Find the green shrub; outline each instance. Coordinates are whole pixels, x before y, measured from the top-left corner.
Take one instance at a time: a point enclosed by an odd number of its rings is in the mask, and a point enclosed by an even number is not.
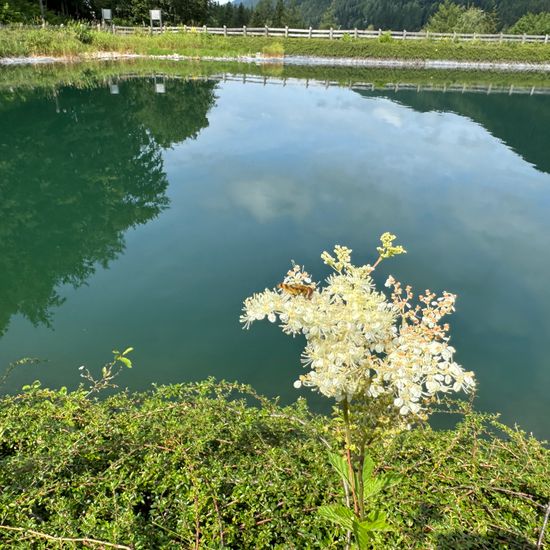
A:
[[[393,37],[392,37],[390,32],[385,32],[381,34],[378,40],[381,43],[389,43],[393,42]]]
[[[69,27],[73,32],[77,40],[84,44],[91,44],[93,41],[93,35],[91,29],[86,25],[81,23],[77,23]]]
[[[283,45],[279,42],[274,42],[263,47],[262,52],[265,56],[270,57],[280,57],[284,56],[284,49]]]
[[[199,548],[343,548],[343,540],[333,535],[333,528],[316,514],[319,506],[341,502],[338,476],[331,470],[322,438],[332,445],[330,419],[310,414],[303,400],[283,409],[245,386],[207,381],[196,384],[161,386],[147,393],[119,392],[101,400],[86,395],[86,389],[74,391],[42,389],[37,382],[20,394],[0,399],[0,548],[54,549],[59,546],[41,536],[88,538],[146,549]],[[531,548],[537,540],[547,503],[550,472],[550,452],[532,437],[499,424],[493,416],[470,413],[465,407],[463,420],[452,430],[434,431],[424,426],[373,446],[371,452],[379,471],[402,475],[401,484],[387,490],[377,504],[384,510],[394,530],[379,536],[374,548]],[[64,542],[64,548],[82,548],[78,543]]]
[[[520,18],[508,31],[513,34],[550,35],[550,12],[543,12],[537,14],[529,13]]]

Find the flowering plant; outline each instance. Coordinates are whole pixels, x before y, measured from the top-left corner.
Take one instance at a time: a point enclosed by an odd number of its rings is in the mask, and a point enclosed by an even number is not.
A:
[[[453,360],[454,349],[449,343],[449,326],[441,320],[454,311],[455,295],[444,291],[440,297],[427,289],[415,302],[411,286],[404,286],[391,276],[385,281],[390,295],[376,289],[372,274],[382,260],[407,252],[401,245],[394,245],[395,235],[383,233],[377,259],[372,265],[354,266],[351,262],[351,249],[336,245],[333,254],[324,251],[320,258],[333,270],[324,287],[314,282],[302,266],[294,264],[277,288],[257,293],[245,300],[241,321],[247,329],[253,322],[267,318],[273,324],[278,320],[284,333],[292,335],[303,334],[306,340],[301,362],[310,370],[294,383],[295,387],[306,386],[336,400],[335,410],[342,421],[347,473],[341,465],[336,469],[342,474],[347,495],[352,494],[354,521],[335,509],[324,511],[324,516],[338,522],[355,533],[358,542],[360,530],[367,540],[372,530],[387,528],[384,518],[366,515],[365,508],[365,465],[370,462],[364,450],[371,441],[390,428],[401,429],[412,421],[426,418],[430,403],[441,393],[473,390],[475,386],[473,373],[466,371]],[[337,464],[337,459],[332,455],[331,464]]]
[[[302,333],[307,339],[301,362],[311,370],[294,383],[296,387],[307,386],[339,401],[352,401],[362,396],[374,400],[384,395],[392,395],[394,405],[402,416],[421,416],[436,393],[464,390],[468,391],[474,387],[473,373],[464,371],[453,359],[454,348],[449,345],[448,325],[440,322],[443,317],[454,311],[455,295],[445,292],[439,297],[428,290],[418,297],[419,304],[413,305],[413,293],[410,286],[404,287],[390,275],[385,284],[391,289],[390,299],[376,289],[371,274],[382,260],[405,252],[402,246],[393,246],[394,236],[386,232],[382,237],[378,260],[372,265],[354,266],[351,262],[351,249],[336,245],[333,255],[323,251],[321,259],[334,270],[322,288],[311,280],[310,276],[300,265],[294,265],[278,289],[266,290],[245,300],[241,321],[247,329],[252,322],[266,318],[273,323],[279,319],[283,333],[294,335]]]

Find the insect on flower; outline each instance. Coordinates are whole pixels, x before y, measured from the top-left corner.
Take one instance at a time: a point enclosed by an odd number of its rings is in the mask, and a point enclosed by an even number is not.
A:
[[[310,299],[315,289],[315,285],[295,284],[284,283],[280,283],[276,286],[287,294],[294,296],[298,296],[300,295]]]

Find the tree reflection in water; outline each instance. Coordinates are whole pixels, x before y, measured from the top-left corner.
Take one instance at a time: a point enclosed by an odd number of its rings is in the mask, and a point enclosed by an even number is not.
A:
[[[169,183],[163,170],[162,149],[190,138],[194,139],[208,124],[207,114],[215,100],[215,82],[171,81],[163,94],[156,94],[151,79],[120,82],[118,95],[111,95],[108,87],[80,90],[69,88],[58,89],[54,94],[36,91],[16,95],[7,93],[0,97],[0,219],[0,335],[5,332],[13,315],[20,312],[34,324],[49,324],[52,309],[63,302],[56,289],[60,284],[83,285],[98,265],[105,267],[125,249],[124,232],[154,218],[170,204],[165,192]]]

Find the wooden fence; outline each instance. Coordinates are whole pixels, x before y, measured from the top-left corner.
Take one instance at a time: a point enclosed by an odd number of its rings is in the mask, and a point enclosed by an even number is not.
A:
[[[175,33],[192,33],[231,36],[255,36],[289,38],[309,38],[334,39],[353,38],[378,39],[386,37],[396,40],[442,40],[465,41],[528,43],[537,43],[550,44],[550,35],[510,34],[450,33],[440,33],[428,31],[393,31],[353,29],[344,30],[340,29],[331,29],[295,28],[249,27],[245,26],[233,28],[227,27],[187,26],[165,26],[159,27],[139,26],[101,25],[90,25],[90,28],[121,35]],[[5,28],[37,29],[47,27],[57,28],[49,25],[30,25],[16,24],[4,25],[0,24],[0,29]]]
[[[427,31],[412,32],[404,30],[398,31],[369,30],[353,29],[349,30],[333,29],[293,28],[249,27],[245,26],[236,28],[222,27],[165,26],[161,27],[132,27],[113,25],[105,29],[117,34],[126,35],[138,33],[148,33],[152,34],[167,33],[196,33],[227,36],[256,36],[290,38],[311,38],[334,39],[353,38],[378,39],[384,36],[390,37],[395,40],[423,40],[428,39],[437,40],[472,41],[492,42],[537,43],[550,44],[550,35],[507,34],[449,33],[439,33]]]
[[[361,90],[370,92],[393,93],[412,91],[420,93],[434,92],[445,93],[469,93],[489,95],[496,94],[536,96],[534,95],[550,95],[550,86],[536,86],[477,84],[468,83],[460,84],[422,84],[402,82],[376,84],[371,82],[353,81],[344,82],[331,80],[308,79],[289,77],[277,77],[254,75],[225,73],[210,75],[198,75],[192,77],[155,73],[150,75],[136,74],[128,74],[114,78],[105,79],[104,83],[115,84],[129,80],[149,78],[156,85],[159,81],[163,83],[162,93],[166,93],[167,89],[166,85],[173,81],[203,81],[238,82],[244,84],[279,85],[284,87],[288,85],[310,87],[321,87],[325,88],[334,87],[347,88],[351,90]]]

